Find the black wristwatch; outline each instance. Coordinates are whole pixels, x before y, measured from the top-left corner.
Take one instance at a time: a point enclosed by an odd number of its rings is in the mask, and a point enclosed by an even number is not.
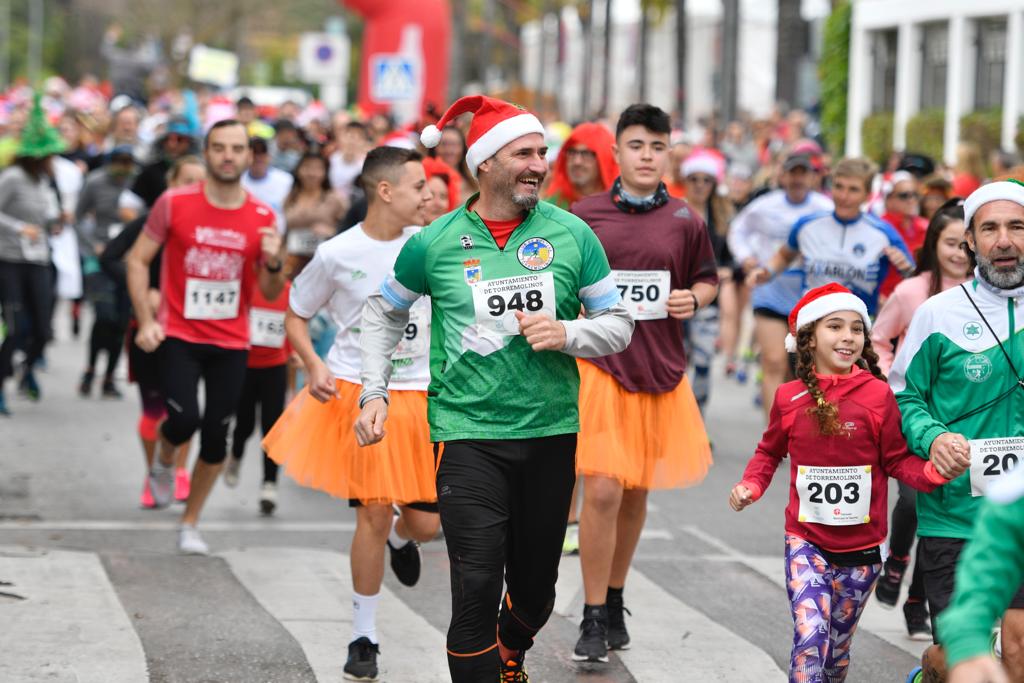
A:
[[[700,303],[699,300],[695,294],[691,290],[691,297],[693,298],[694,306],[694,310],[695,314],[699,309],[700,307]]]

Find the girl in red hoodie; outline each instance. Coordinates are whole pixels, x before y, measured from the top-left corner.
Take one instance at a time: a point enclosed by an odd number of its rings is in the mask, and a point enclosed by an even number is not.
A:
[[[786,349],[797,352],[797,380],[780,385],[771,408],[770,422],[740,482],[732,491],[729,504],[738,512],[760,498],[784,457],[790,454],[790,500],[785,512],[786,574],[795,627],[789,679],[791,683],[842,683],[848,670],[850,647],[855,628],[883,564],[879,545],[886,539],[888,476],[892,476],[921,491],[931,491],[948,481],[930,462],[911,454],[902,435],[900,413],[892,393],[878,367],[878,359],[867,336],[871,323],[864,303],[843,286],[833,283],[808,291],[790,314]]]

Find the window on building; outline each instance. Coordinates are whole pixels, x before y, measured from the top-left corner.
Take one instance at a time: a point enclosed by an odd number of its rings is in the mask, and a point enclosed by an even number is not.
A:
[[[949,66],[949,24],[943,23],[927,24],[921,27],[921,109],[946,109],[946,76]]]
[[[897,29],[874,32],[872,38],[872,58],[873,62],[871,106],[873,112],[894,111],[897,58],[898,34]]]
[[[1004,17],[999,19],[986,19],[977,21],[976,46],[975,110],[1000,109],[1003,103],[1004,81],[1006,65],[1007,22]]]

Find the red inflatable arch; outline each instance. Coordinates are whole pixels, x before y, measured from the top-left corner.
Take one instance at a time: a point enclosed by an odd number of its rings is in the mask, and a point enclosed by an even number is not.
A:
[[[408,123],[418,118],[428,104],[433,104],[438,111],[443,111],[447,103],[448,59],[451,36],[451,10],[448,0],[340,0],[342,4],[362,15],[365,21],[360,72],[358,104],[368,114],[393,111],[400,123]]]

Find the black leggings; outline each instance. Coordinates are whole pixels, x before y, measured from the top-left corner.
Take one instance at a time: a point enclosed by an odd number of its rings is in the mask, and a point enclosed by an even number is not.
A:
[[[90,300],[93,306],[95,317],[89,342],[88,368],[90,372],[95,371],[99,354],[102,350],[107,355],[106,380],[111,379],[121,354],[125,334],[130,318],[130,306],[127,291],[105,273],[101,272],[89,275],[88,286]]]
[[[162,426],[162,436],[175,447],[190,441],[196,430],[200,428],[201,438],[199,458],[207,464],[220,464],[226,457],[226,441],[230,420],[237,407],[245,378],[248,351],[227,349],[207,344],[196,344],[169,337],[160,345],[160,372],[167,408],[167,419]],[[200,378],[204,381],[205,391],[204,412],[200,415],[198,400],[198,386]]]
[[[901,558],[909,557],[917,529],[916,498],[916,492],[911,486],[899,481],[899,496],[893,510],[891,523],[890,540],[890,551],[893,556]],[[915,563],[908,599],[920,601],[925,600],[921,563],[918,559]]]
[[[513,650],[527,650],[551,614],[568,508],[575,479],[576,433],[534,439],[453,441],[434,447],[440,459],[436,480],[439,508],[450,560],[452,603],[452,618],[447,637],[448,660],[453,683],[474,683],[497,680],[500,662],[495,636],[496,631],[503,645]],[[501,595],[503,580],[508,588],[504,600]]]
[[[263,437],[269,432],[283,411],[284,407],[287,381],[287,364],[263,368],[247,368],[241,398],[237,409],[235,426],[232,441],[232,456],[237,459],[243,458],[246,443],[255,428],[257,404],[259,406],[261,430]],[[263,482],[277,482],[278,465],[263,451]]]
[[[0,348],[0,383],[14,374],[12,361],[16,344],[23,343],[26,353],[25,366],[30,369],[42,356],[45,346],[51,337],[50,326],[53,296],[53,279],[50,264],[41,264],[0,261],[0,305],[6,330],[6,336]]]

